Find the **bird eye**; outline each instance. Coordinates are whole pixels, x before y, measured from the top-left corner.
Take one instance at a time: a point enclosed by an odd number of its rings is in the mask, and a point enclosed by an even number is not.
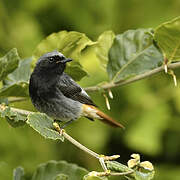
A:
[[[53,56],[52,58],[51,56],[49,59],[50,62],[53,62],[54,60]]]

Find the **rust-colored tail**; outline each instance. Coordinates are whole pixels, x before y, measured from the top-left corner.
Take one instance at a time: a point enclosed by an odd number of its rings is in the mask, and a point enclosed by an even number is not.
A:
[[[121,124],[116,121],[109,116],[104,113],[98,109],[97,114],[98,115],[103,119],[99,119],[102,121],[105,123],[106,123],[114,127],[119,127],[125,129],[125,127]]]
[[[88,117],[93,118],[95,118],[101,120],[101,121],[110,125],[114,127],[119,127],[125,129],[125,127],[121,124],[116,121],[109,116],[104,113],[97,108],[91,105],[88,105],[84,104],[83,107],[83,114]]]

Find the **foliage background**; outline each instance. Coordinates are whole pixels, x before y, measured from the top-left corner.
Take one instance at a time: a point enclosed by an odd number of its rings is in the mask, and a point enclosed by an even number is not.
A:
[[[141,153],[142,159],[151,161],[155,165],[156,173],[155,179],[160,180],[179,179],[180,175],[180,123],[179,119],[180,111],[180,101],[179,84],[176,89],[171,78],[162,73],[152,77],[126,86],[113,89],[114,99],[110,100],[111,108],[110,112],[106,109],[104,97],[99,93],[90,93],[91,96],[99,107],[124,124],[127,127],[125,131],[109,127],[97,121],[93,123],[85,119],[81,119],[67,128],[67,132],[84,144],[97,152],[104,154],[120,154],[121,158],[118,160],[125,164],[133,152]],[[16,46],[22,58],[30,57],[38,43],[49,34],[63,30],[73,30],[85,33],[89,37],[94,40],[105,30],[113,30],[116,34],[121,33],[129,29],[156,27],[160,24],[179,15],[180,2],[177,0],[153,0],[149,1],[137,0],[101,0],[97,1],[93,0],[88,0],[84,1],[80,0],[73,1],[73,0],[60,1],[52,0],[33,0],[29,1],[19,0],[14,1],[8,0],[2,0],[0,3],[0,56],[4,55],[7,51]],[[75,148],[74,146],[67,142],[63,143],[46,140],[27,126],[15,129],[11,127],[4,121],[0,121],[0,177],[7,180],[12,178],[12,169],[20,165],[24,167],[26,172],[30,175],[36,168],[38,164],[52,159],[57,160],[64,160],[75,163],[90,170],[100,169],[99,163],[88,155]],[[99,83],[104,75],[100,70],[100,65],[94,66],[96,61],[95,57],[89,57],[84,60],[92,78],[85,78],[79,83],[84,87]],[[27,109],[33,108],[26,102],[11,105]],[[176,70],[177,80],[180,76],[180,70]]]

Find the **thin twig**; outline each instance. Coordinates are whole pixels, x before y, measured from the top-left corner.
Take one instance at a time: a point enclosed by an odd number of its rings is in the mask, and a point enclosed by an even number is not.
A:
[[[61,130],[58,124],[54,122],[53,124],[56,129],[59,133],[63,135],[64,139],[65,138],[77,147],[86,152],[92,156],[98,159],[99,159],[101,155],[98,154],[87,148],[74,139],[70,136],[64,131]],[[27,115],[26,116],[32,113],[33,113],[33,112],[25,110],[14,108],[10,107],[12,111],[19,113],[23,115]],[[0,105],[0,108],[3,110],[7,107],[9,106]]]
[[[63,135],[63,137],[69,141],[77,147],[82,150],[86,152],[92,156],[100,160],[101,164],[102,162],[102,158],[105,162],[106,161],[110,159],[114,160],[115,159],[119,158],[119,155],[107,156],[103,156],[98,154],[84,146],[74,139],[69,135],[64,131],[66,130],[61,130],[59,126],[55,121],[53,124],[56,129],[59,133]],[[26,116],[34,112],[30,111],[29,111],[21,109],[10,107],[12,111],[17,112],[23,115],[27,115]],[[3,110],[7,107],[9,106],[0,105],[0,108]]]
[[[9,108],[13,111],[18,113],[22,115],[26,115],[26,116],[30,114],[30,113],[34,113],[31,111],[29,111],[21,109],[11,107]],[[0,104],[0,110],[3,111],[7,108],[10,106],[6,106],[5,104]]]
[[[60,129],[60,128],[58,124],[59,123],[54,122],[53,124],[56,130],[61,134],[62,134],[62,136],[73,144],[80,149],[86,152],[92,156],[98,159],[99,159],[100,155],[89,149],[84,146],[70,136],[64,131],[66,130]]]
[[[131,171],[123,172],[118,172],[120,173],[116,172],[111,172],[110,175],[115,176],[123,176],[128,175],[134,173],[134,171],[132,169]]]
[[[143,74],[141,74],[129,79],[120,81],[115,83],[114,82],[110,82],[106,84],[99,86],[95,86],[84,88],[86,91],[90,92],[97,91],[101,89],[105,89],[103,90],[114,88],[114,87],[126,85],[133,82],[149,77],[162,71],[164,71],[164,66],[162,66],[147,72]],[[168,65],[166,66],[171,69],[175,69],[180,67],[180,62],[176,62],[178,63],[172,63]]]
[[[81,144],[70,136],[65,132],[64,131],[63,135],[65,139],[66,139],[76,146],[80,149],[86,152],[92,156],[98,159],[99,159],[99,154],[98,154],[84,146],[84,145]]]
[[[65,130],[60,128],[58,123],[54,122],[53,125],[55,128],[59,133],[61,135],[70,142],[77,147],[87,153],[99,160],[100,163],[104,171],[107,171],[108,170],[106,165],[105,162],[105,161],[114,160],[120,157],[119,155],[107,156],[102,155],[98,154],[95,152],[89,149],[88,148],[81,144],[76,140],[70,136],[65,132]]]
[[[29,111],[21,109],[10,107],[12,111],[20,113],[22,115],[26,115],[26,116],[34,112],[30,111]]]
[[[90,176],[100,177],[112,175],[110,176],[124,176],[129,175],[135,172],[133,171],[135,170],[131,170],[126,172],[112,172],[109,170],[108,170],[104,172],[99,172],[93,171],[88,174]]]
[[[9,103],[19,102],[27,100],[27,97],[9,97],[8,100]]]
[[[103,175],[105,175],[106,174],[114,176],[120,176],[129,174],[133,173],[131,171],[119,173],[111,172],[111,171],[107,169],[107,167],[105,163],[107,161],[111,161],[116,159],[120,157],[119,155],[106,156],[98,154],[95,152],[89,149],[74,139],[69,135],[64,131],[66,130],[60,129],[59,125],[55,122],[53,124],[56,130],[66,139],[74,145],[80,149],[94,157],[99,160],[100,163],[104,171],[105,172],[99,173]],[[12,111],[17,112],[23,115],[27,115],[26,116],[34,112],[31,111],[23,110],[22,109],[14,108],[10,107]],[[6,109],[8,106],[1,104],[0,103],[0,108],[2,111]],[[123,167],[126,165],[122,165]]]

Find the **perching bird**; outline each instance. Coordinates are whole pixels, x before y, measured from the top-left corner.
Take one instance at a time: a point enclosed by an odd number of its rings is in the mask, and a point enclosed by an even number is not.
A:
[[[56,120],[63,121],[66,125],[82,116],[84,116],[91,120],[98,119],[115,127],[119,127],[124,128],[121,124],[117,122],[107,115],[100,111],[91,99],[83,89],[68,75],[64,71],[66,67],[66,63],[72,61],[72,59],[66,58],[64,55],[57,51],[53,51],[45,54],[40,57],[32,74],[31,73],[29,88],[29,93],[33,104],[37,110],[41,112],[46,114]]]

